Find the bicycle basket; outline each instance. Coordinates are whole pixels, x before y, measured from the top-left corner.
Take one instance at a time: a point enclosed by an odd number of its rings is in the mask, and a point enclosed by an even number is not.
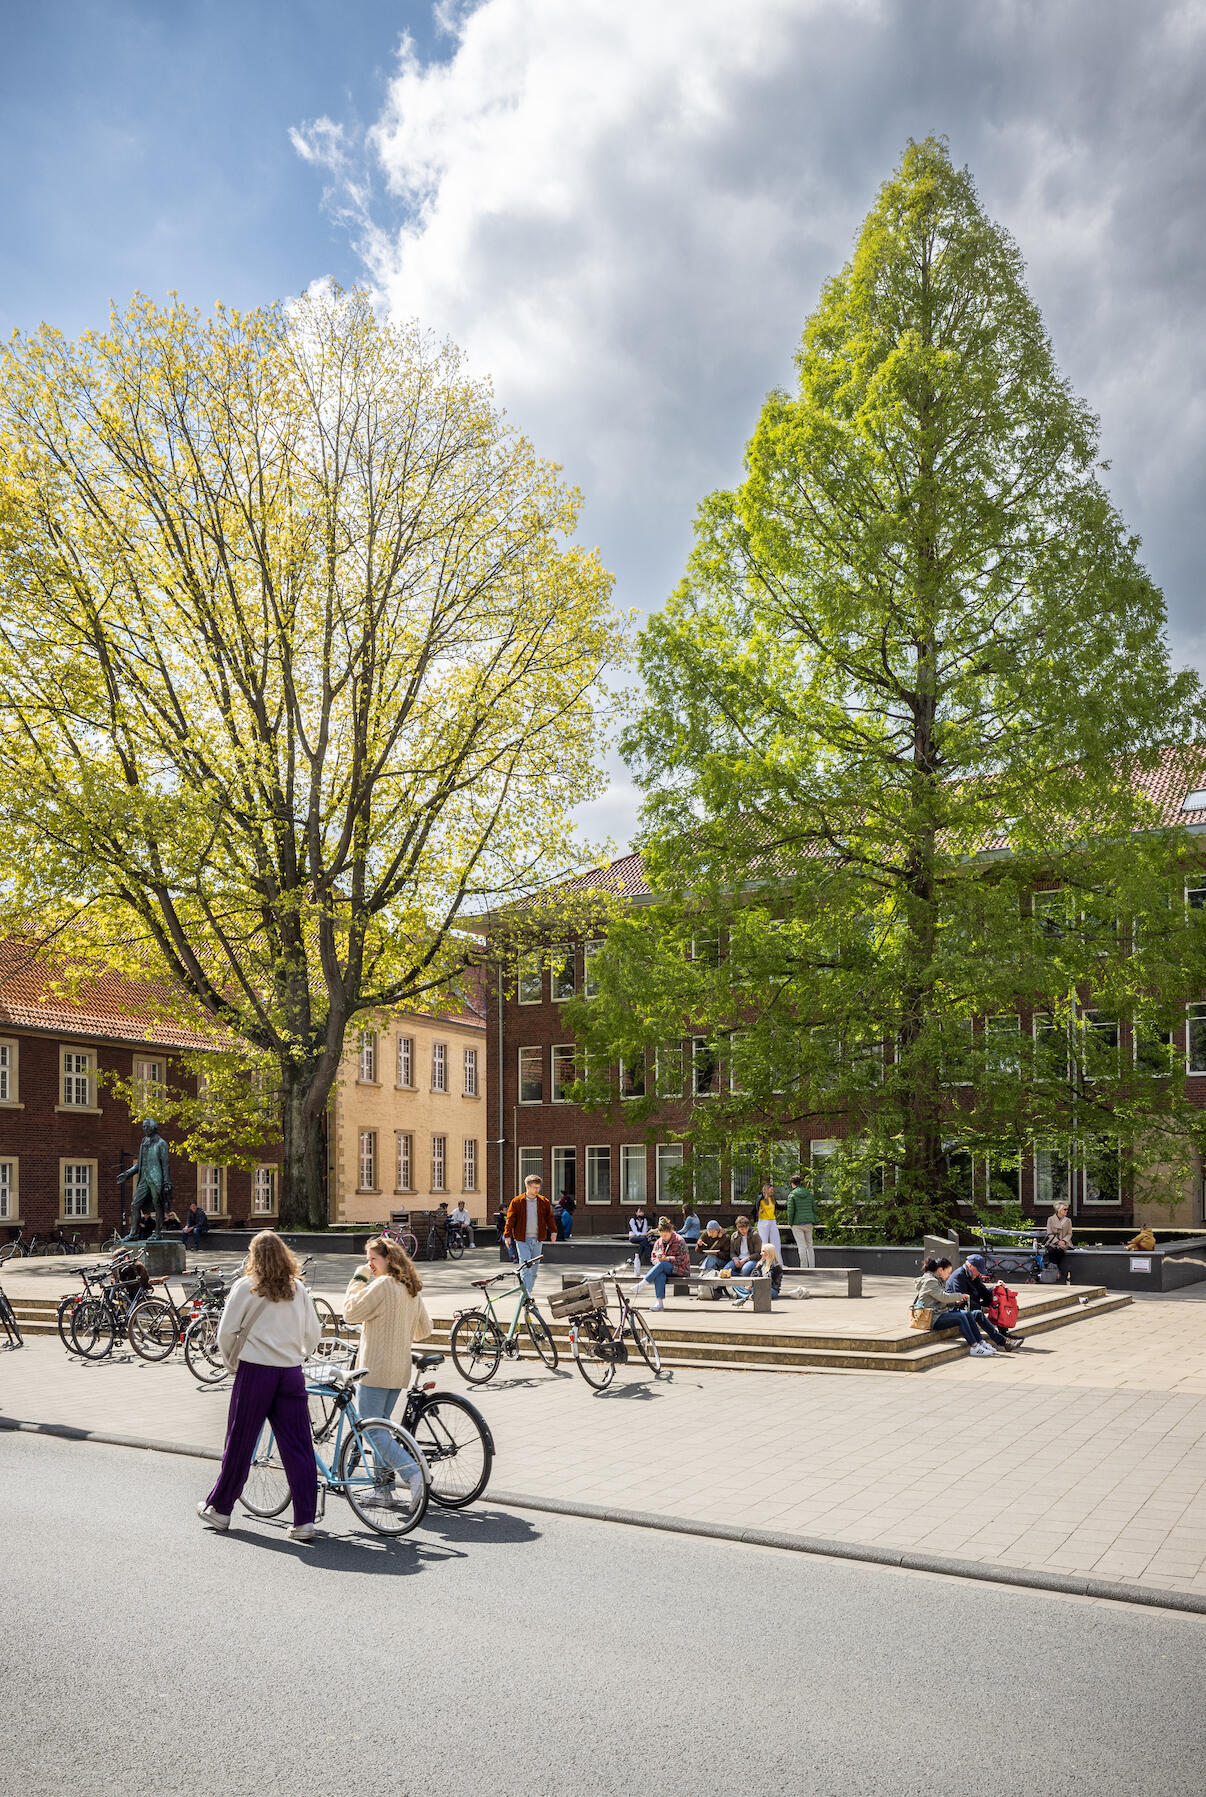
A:
[[[551,1295],[548,1302],[551,1315],[558,1320],[569,1320],[592,1311],[607,1311],[607,1299],[604,1283],[600,1280],[583,1280]]]

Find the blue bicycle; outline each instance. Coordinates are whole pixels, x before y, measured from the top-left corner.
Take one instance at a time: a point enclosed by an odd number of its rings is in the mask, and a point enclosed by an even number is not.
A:
[[[422,1450],[412,1434],[386,1418],[360,1418],[355,1407],[356,1385],[365,1372],[324,1366],[307,1368],[307,1392],[333,1400],[336,1411],[333,1430],[324,1430],[330,1456],[327,1461],[316,1443],[314,1449],[318,1478],[318,1520],[323,1516],[328,1491],[344,1496],[361,1521],[378,1534],[397,1538],[415,1529],[425,1516],[430,1496],[430,1473]],[[264,1424],[240,1502],[253,1516],[266,1519],[279,1515],[291,1501],[289,1487],[271,1427]]]

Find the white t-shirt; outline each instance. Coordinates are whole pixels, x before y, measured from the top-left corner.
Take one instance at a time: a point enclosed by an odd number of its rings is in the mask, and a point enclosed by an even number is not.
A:
[[[449,1221],[456,1223],[461,1226],[467,1226],[470,1221],[469,1213],[464,1206],[459,1206],[450,1213]]]

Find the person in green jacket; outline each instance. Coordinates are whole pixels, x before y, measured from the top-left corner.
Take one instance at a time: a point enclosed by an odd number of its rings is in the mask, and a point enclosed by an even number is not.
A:
[[[817,1221],[816,1201],[812,1190],[803,1175],[797,1173],[791,1176],[787,1200],[787,1221],[792,1233],[798,1251],[801,1268],[814,1268],[816,1264],[813,1242],[813,1228]]]

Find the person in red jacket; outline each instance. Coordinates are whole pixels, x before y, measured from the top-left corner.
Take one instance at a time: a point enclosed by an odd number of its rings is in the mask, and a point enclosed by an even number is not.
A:
[[[541,1192],[541,1177],[532,1175],[525,1180],[525,1192],[515,1197],[508,1207],[504,1228],[504,1241],[509,1251],[517,1255],[521,1264],[521,1278],[529,1294],[533,1291],[538,1269],[526,1264],[540,1257],[543,1243],[552,1240],[554,1232],[552,1206]]]

